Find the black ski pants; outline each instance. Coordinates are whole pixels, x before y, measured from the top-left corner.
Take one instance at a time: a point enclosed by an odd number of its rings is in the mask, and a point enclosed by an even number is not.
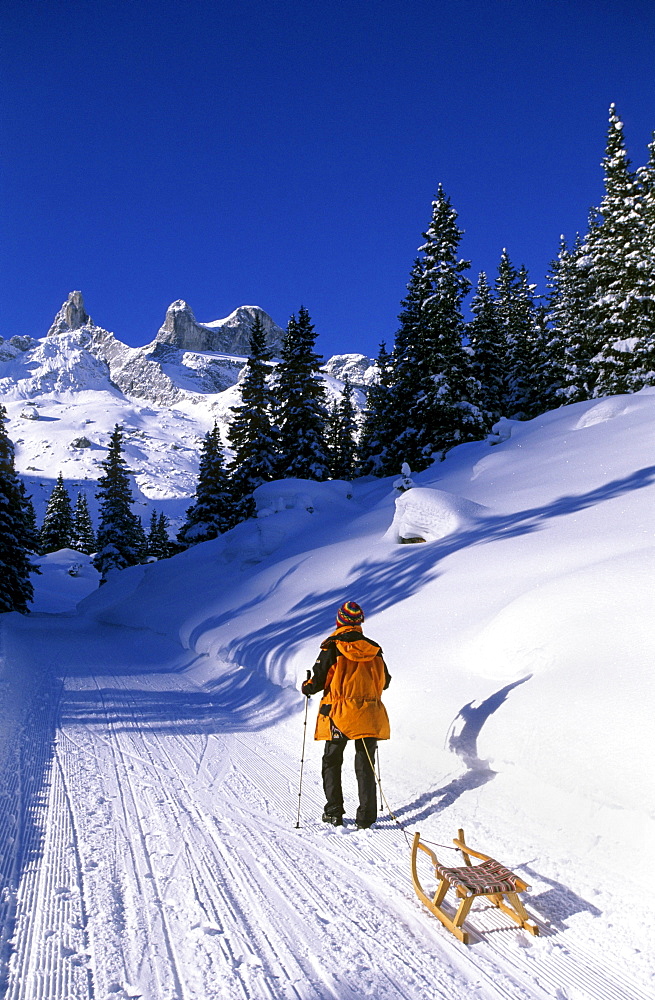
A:
[[[371,826],[377,818],[377,796],[375,772],[373,765],[378,740],[372,736],[355,740],[355,771],[357,779],[359,796],[359,804],[356,814],[356,822],[365,826]],[[345,748],[349,741],[345,736],[326,741],[322,762],[322,773],[324,792],[326,797],[325,814],[342,818],[344,810],[341,772]]]

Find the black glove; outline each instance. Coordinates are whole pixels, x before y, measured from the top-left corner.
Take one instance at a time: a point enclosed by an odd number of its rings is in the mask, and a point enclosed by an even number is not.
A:
[[[301,687],[301,691],[308,699],[314,693],[310,689],[312,683],[311,679],[307,679],[309,680],[304,681]]]

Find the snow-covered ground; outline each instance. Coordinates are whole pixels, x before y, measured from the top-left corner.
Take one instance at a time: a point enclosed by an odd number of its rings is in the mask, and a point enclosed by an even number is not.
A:
[[[0,670],[0,985],[9,1000],[282,998],[352,1000],[360,997],[465,1000],[647,1000],[653,993],[655,913],[653,901],[655,642],[655,392],[572,405],[523,424],[506,422],[496,440],[457,447],[395,504],[393,481],[270,484],[258,496],[262,516],[168,561],[123,571],[99,589],[84,558],[67,551],[45,559],[32,616],[2,615]],[[305,701],[297,692],[340,603],[356,599],[368,613],[364,631],[382,645],[394,680],[385,695],[393,736],[379,751],[383,789],[396,821],[383,811],[373,831],[355,831],[352,749],[346,760],[347,823],[339,830],[321,824],[320,746],[311,739],[318,698],[310,704],[300,826],[296,822]],[[472,944],[464,948],[420,905],[411,885],[406,835],[418,829],[427,840],[447,846],[462,826],[470,842],[515,870],[533,887],[525,903],[542,930],[535,939],[481,902],[470,913]],[[437,846],[443,859],[456,866],[459,855]]]

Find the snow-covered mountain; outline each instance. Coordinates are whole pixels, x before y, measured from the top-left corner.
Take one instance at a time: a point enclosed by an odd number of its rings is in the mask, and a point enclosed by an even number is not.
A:
[[[16,467],[25,479],[40,517],[59,470],[72,491],[86,491],[92,512],[95,507],[95,484],[111,431],[117,422],[125,427],[126,457],[135,477],[136,509],[147,518],[152,505],[165,512],[175,525],[182,516],[195,489],[199,449],[204,435],[217,420],[225,438],[231,407],[238,403],[237,381],[246,360],[251,326],[256,315],[262,320],[271,352],[279,354],[284,332],[260,306],[241,306],[226,318],[199,324],[188,304],[179,299],[168,308],[165,320],[153,340],[143,347],[129,347],[110,332],[96,325],[87,313],[81,292],[73,291],[62,305],[45,337],[16,336],[0,342],[0,397],[7,409],[10,422],[8,430],[17,447]],[[365,388],[375,374],[371,359],[357,355],[339,355],[326,363],[323,378],[330,398],[340,393],[346,376],[357,389],[357,402],[363,406]]]

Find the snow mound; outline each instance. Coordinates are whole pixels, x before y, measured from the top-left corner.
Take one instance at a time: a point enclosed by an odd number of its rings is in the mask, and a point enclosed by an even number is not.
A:
[[[598,404],[587,409],[574,426],[576,430],[587,428],[596,424],[605,422],[630,412],[630,399],[622,396],[604,398]]]
[[[395,514],[391,525],[384,537],[392,541],[401,542],[410,540],[435,541],[462,529],[470,527],[488,512],[488,508],[463,497],[435,489],[423,487],[416,487],[407,491],[397,498]]]
[[[40,574],[35,574],[31,577],[34,588],[34,601],[30,607],[31,611],[55,614],[74,610],[78,603],[98,588],[100,576],[91,561],[91,556],[66,548],[46,555],[35,560],[40,569]]]
[[[513,428],[519,425],[519,421],[505,417],[501,417],[493,426],[486,440],[491,444],[500,444],[507,440],[511,437]]]
[[[262,484],[253,492],[259,518],[286,510],[304,510],[312,513],[336,507],[352,498],[352,483],[339,480],[331,480],[327,483],[301,479],[285,479]]]

